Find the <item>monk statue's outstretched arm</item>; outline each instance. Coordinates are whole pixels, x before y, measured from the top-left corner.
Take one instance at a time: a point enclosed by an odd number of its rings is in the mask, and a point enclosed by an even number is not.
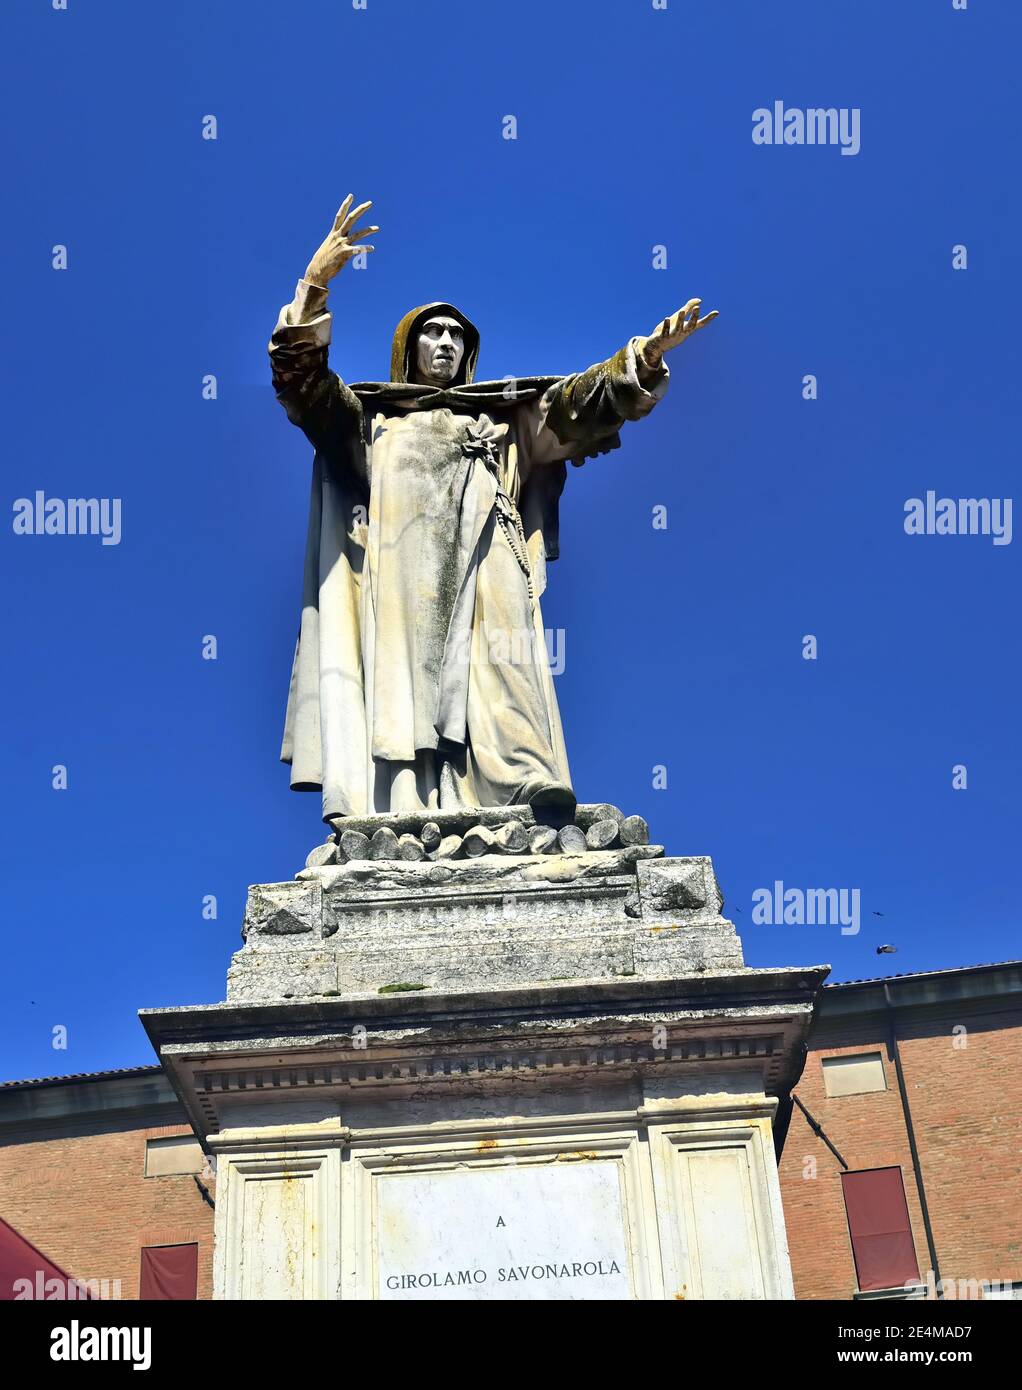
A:
[[[701,300],[692,298],[682,309],[664,319],[648,336],[635,336],[608,360],[560,380],[530,410],[533,438],[532,461],[551,462],[568,459],[580,460],[591,452],[603,452],[619,444],[618,433],[623,423],[646,416],[666,390],[669,374],[664,358],[665,354],[718,316],[716,310],[700,318]]]
[[[368,201],[352,209],[353,197],[349,194],[339,209],[330,232],[313,255],[291,303],[282,309],[269,346],[274,389],[291,422],[301,427],[317,450],[341,464],[358,459],[362,419],[359,401],[328,366],[328,352],[331,335],[331,316],[326,307],[329,283],[355,254],[374,251],[374,246],[360,243],[362,238],[380,230],[374,225],[355,231],[355,223],[371,205]]]

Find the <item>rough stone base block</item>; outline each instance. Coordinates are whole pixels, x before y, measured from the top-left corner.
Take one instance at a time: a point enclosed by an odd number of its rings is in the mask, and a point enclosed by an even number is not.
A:
[[[570,979],[657,978],[742,967],[743,957],[735,927],[720,915],[722,899],[708,858],[662,858],[662,848],[649,845],[571,855],[490,855],[450,862],[359,861],[304,870],[294,882],[251,887],[243,930],[246,945],[235,957],[228,976],[228,998],[239,1002],[426,989],[510,986]]]

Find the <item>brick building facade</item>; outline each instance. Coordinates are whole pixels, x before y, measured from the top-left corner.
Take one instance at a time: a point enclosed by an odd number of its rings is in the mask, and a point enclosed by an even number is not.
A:
[[[0,1085],[0,1218],[66,1272],[105,1296],[138,1299],[143,1266],[161,1257],[142,1252],[166,1252],[196,1268],[195,1297],[212,1298],[213,1202],[216,1188],[172,1089],[158,1066],[116,1072]],[[9,1290],[0,1290],[0,1299],[12,1297]]]
[[[1018,1297],[1022,1292],[1022,963],[1004,964],[826,986],[821,993],[803,1075],[778,1115],[779,1170],[796,1294],[801,1300],[907,1296],[934,1297],[940,1280],[946,1296]],[[103,1297],[211,1297],[214,1181],[160,1067],[0,1085],[0,1218],[68,1274],[95,1286]]]
[[[853,1245],[855,1211],[851,1227],[846,1202],[850,1174],[884,1174],[890,1185],[903,1186],[909,1229],[899,1257],[891,1230],[883,1231],[895,1267],[914,1256],[918,1281],[932,1298],[941,1279],[946,1296],[976,1296],[982,1285],[1007,1284],[994,1296],[1016,1297],[1022,1284],[1022,964],[1001,964],[831,985],[822,990],[803,1075],[795,1088],[779,1169],[797,1298],[843,1299],[885,1295],[874,1279],[858,1280],[856,1265],[871,1258]],[[879,1239],[863,1231],[859,1244]]]

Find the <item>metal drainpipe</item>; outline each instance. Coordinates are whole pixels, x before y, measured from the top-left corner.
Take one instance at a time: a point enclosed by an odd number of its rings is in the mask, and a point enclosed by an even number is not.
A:
[[[942,1284],[919,1157],[896,1033],[894,1009],[888,982],[884,982],[883,988],[888,1020],[889,1046],[894,1059],[905,1124],[931,1265],[936,1284],[937,1300],[943,1300]]]

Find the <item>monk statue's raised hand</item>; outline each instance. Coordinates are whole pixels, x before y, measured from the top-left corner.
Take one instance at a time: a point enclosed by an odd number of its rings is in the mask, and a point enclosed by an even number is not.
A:
[[[371,200],[364,202],[352,209],[353,195],[349,194],[339,208],[331,231],[314,254],[306,270],[304,278],[312,284],[325,288],[347,262],[361,252],[371,253],[375,248],[371,245],[361,243],[360,239],[378,232],[380,228],[374,225],[355,230],[356,221],[372,206]]]

